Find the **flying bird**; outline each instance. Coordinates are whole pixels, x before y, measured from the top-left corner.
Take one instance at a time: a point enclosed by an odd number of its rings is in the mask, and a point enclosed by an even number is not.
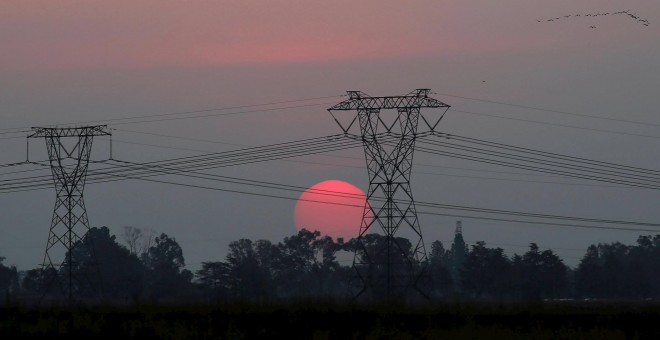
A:
[[[544,20],[547,22],[551,22],[558,21],[561,19],[566,19],[572,17],[595,17],[602,16],[621,15],[625,15],[629,17],[639,23],[645,26],[649,27],[649,21],[640,17],[636,14],[630,13],[630,10],[624,10],[615,12],[592,13],[580,14],[580,13],[564,15],[559,17],[551,18]],[[537,19],[537,22],[542,22],[544,19]],[[590,26],[591,28],[595,28],[597,26]]]

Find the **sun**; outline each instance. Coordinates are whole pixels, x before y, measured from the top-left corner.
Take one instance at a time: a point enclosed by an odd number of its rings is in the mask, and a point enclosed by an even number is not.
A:
[[[297,202],[294,213],[295,226],[297,230],[306,229],[312,231],[318,230],[322,234],[337,238],[342,237],[345,241],[358,236],[360,226],[362,222],[364,207],[367,202],[365,193],[357,187],[347,182],[339,180],[327,180],[314,185],[302,193]]]

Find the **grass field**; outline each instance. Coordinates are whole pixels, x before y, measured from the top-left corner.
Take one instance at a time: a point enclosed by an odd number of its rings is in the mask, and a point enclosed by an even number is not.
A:
[[[38,307],[5,306],[0,311],[0,339],[52,338],[70,335],[85,336],[95,339],[261,339],[265,338],[282,339],[660,339],[660,303],[604,302],[565,302],[512,303],[433,303],[417,306],[407,306],[396,304],[365,304],[293,302],[287,303],[237,303],[214,305],[145,305],[125,307],[98,306]]]

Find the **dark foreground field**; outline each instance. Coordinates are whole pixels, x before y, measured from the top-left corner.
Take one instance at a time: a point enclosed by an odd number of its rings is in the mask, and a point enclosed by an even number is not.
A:
[[[314,303],[226,304],[210,306],[185,306],[79,307],[28,307],[12,306],[0,308],[0,339],[53,338],[69,335],[86,336],[92,339],[261,339],[265,338],[282,339],[660,339],[660,303],[585,302],[540,302],[523,304],[478,303],[440,303],[414,307],[399,305],[360,305],[329,303]]]

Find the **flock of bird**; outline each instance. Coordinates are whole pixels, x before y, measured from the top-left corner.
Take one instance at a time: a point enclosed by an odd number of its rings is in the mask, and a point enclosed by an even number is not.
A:
[[[636,21],[644,26],[649,26],[649,20],[642,18],[637,15],[629,12],[631,10],[624,10],[626,11],[610,12],[598,13],[578,14],[571,14],[549,19],[537,19],[537,22],[550,22],[557,21],[573,17],[595,17],[604,16],[621,15],[625,15]],[[591,25],[590,28],[596,28],[596,26]]]

